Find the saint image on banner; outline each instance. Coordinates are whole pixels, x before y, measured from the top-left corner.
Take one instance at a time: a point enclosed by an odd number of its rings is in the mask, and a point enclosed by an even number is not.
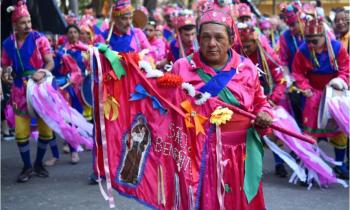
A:
[[[140,178],[143,170],[142,171],[145,160],[147,151],[151,144],[151,132],[148,126],[145,117],[140,114],[135,117],[134,122],[130,131],[124,136],[123,140],[125,149],[121,170],[120,169],[119,181],[130,184],[135,185],[140,182]]]

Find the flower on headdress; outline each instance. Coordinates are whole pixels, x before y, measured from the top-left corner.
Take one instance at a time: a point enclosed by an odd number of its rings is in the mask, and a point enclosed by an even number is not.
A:
[[[217,107],[211,115],[210,119],[210,123],[215,124],[217,126],[224,124],[232,118],[233,112],[233,111],[225,107],[226,108],[221,107]]]

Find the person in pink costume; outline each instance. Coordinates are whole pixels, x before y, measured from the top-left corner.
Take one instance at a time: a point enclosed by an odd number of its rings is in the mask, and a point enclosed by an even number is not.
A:
[[[331,128],[320,129],[317,125],[317,120],[320,102],[322,93],[327,85],[339,90],[348,90],[350,72],[349,67],[350,62],[348,53],[344,46],[338,41],[331,39],[324,28],[323,23],[323,18],[315,15],[307,17],[304,31],[305,37],[305,43],[302,44],[295,56],[292,67],[293,72],[292,74],[295,79],[298,86],[302,91],[306,98],[305,107],[303,111],[303,120],[304,132],[316,138],[320,138],[331,137],[330,140],[335,146],[335,156],[336,161],[344,162],[344,160],[348,138],[345,134]],[[335,166],[335,172],[340,178],[349,179],[349,172],[344,163],[342,166]]]
[[[11,17],[14,32],[15,33],[3,41],[2,48],[1,66],[5,69],[12,65],[12,71],[13,83],[11,93],[12,104],[15,114],[15,120],[16,140],[24,166],[21,172],[17,178],[17,182],[25,182],[29,180],[34,173],[39,176],[44,178],[49,176],[48,172],[43,166],[42,161],[46,151],[47,144],[51,141],[55,141],[53,133],[46,123],[40,118],[38,120],[38,126],[39,134],[37,154],[35,162],[33,167],[30,158],[30,149],[29,145],[30,131],[30,126],[31,118],[28,113],[26,92],[27,86],[27,82],[30,77],[36,82],[41,82],[49,71],[53,69],[54,64],[50,45],[46,37],[42,34],[36,31],[32,30],[31,18],[24,1],[18,1],[16,5],[9,7],[6,11],[12,12]]]
[[[157,62],[162,60],[165,58],[166,52],[166,47],[165,43],[161,37],[160,39],[157,35],[156,26],[157,28],[156,22],[153,20],[149,20],[148,24],[145,26],[144,30],[148,40],[150,43],[156,55],[155,61]]]
[[[191,54],[195,51],[196,43],[197,43],[196,36],[196,32],[195,21],[191,11],[187,10],[182,12],[176,17],[174,17],[174,20],[176,28],[177,38],[170,42],[170,47],[167,55],[165,59],[157,64],[158,69],[162,69],[167,63],[173,63],[180,58],[187,56]]]
[[[108,41],[112,50],[119,52],[140,52],[145,49],[151,49],[151,46],[142,30],[138,28],[132,28],[132,20],[134,8],[132,6],[130,0],[119,0],[113,5],[113,9],[112,13],[114,25],[110,39],[108,40],[108,34],[105,34],[104,38]]]
[[[265,129],[272,123],[272,111],[260,85],[258,73],[253,63],[248,59],[246,59],[229,47],[233,44],[234,36],[233,31],[234,23],[233,18],[222,8],[212,3],[200,16],[199,25],[199,51],[190,56],[177,60],[174,65],[172,71],[182,77],[184,81],[192,85],[199,92],[195,97],[199,99],[209,94],[214,97],[232,105],[238,106],[243,109],[257,115],[255,122],[255,126],[259,127],[260,134],[263,135],[269,131]],[[222,159],[226,163],[222,163],[223,169],[223,175],[221,181],[223,184],[222,188],[217,186],[217,180],[219,175],[216,171],[216,153],[221,151],[216,151],[216,142],[209,142],[208,147],[207,162],[205,168],[205,174],[201,194],[200,209],[241,209],[261,210],[265,209],[261,180],[262,154],[258,152],[254,153],[256,155],[247,155],[247,151],[253,148],[248,144],[251,131],[251,120],[240,118],[240,115],[235,113],[230,121],[223,126],[221,135],[222,143]],[[253,170],[248,172],[249,167],[244,167],[250,162],[245,158],[248,157],[257,161]],[[254,176],[255,184],[253,184],[246,179],[248,175]],[[224,196],[220,198],[212,195],[216,195],[224,190]],[[257,133],[255,143],[260,142],[260,138]],[[249,186],[254,186],[254,190],[248,190]]]
[[[248,24],[240,24],[239,31],[240,38],[243,46],[236,46],[236,49],[240,51],[248,57],[253,63],[258,65],[259,70],[259,76],[260,82],[264,90],[264,92],[268,97],[268,102],[273,106],[280,105],[285,99],[285,95],[286,83],[283,76],[283,71],[281,67],[281,62],[277,54],[270,46],[265,39],[261,39],[262,35],[258,35],[253,26]],[[284,166],[284,162],[277,154],[273,153],[275,161],[275,174],[282,178],[287,176],[287,172]],[[283,145],[272,135],[268,136],[275,140],[281,146]]]

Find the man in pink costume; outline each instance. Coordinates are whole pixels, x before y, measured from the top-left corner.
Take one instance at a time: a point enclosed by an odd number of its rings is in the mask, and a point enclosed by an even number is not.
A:
[[[317,125],[317,117],[322,93],[327,85],[340,90],[344,90],[348,89],[349,79],[349,55],[341,42],[331,39],[324,29],[322,17],[318,17],[315,15],[308,17],[305,26],[304,35],[305,33],[305,43],[302,44],[295,56],[292,67],[293,71],[293,77],[295,78],[297,85],[304,91],[302,91],[306,98],[305,106],[303,114],[303,119],[304,131],[316,138],[323,137],[331,137],[330,141],[335,145],[335,156],[336,161],[344,162],[344,159],[348,137],[335,130],[327,128],[323,129],[319,129]],[[335,171],[340,178],[347,179],[349,178],[349,172],[345,165],[335,167]]]
[[[284,4],[279,5],[281,8],[284,22],[288,25],[289,29],[286,30],[280,37],[278,51],[284,70],[288,76],[292,71],[292,63],[295,55],[299,47],[303,42],[303,36],[302,34],[303,24],[300,20],[301,13],[301,9],[299,5],[295,4],[290,4],[288,5]],[[304,98],[301,93],[295,92],[290,92],[289,96],[293,111],[293,115],[297,122],[299,126],[302,126],[302,110]]]
[[[170,44],[170,48],[168,53],[167,58],[158,64],[158,68],[163,68],[164,64],[172,62],[173,63],[180,58],[187,56],[191,54],[195,51],[195,43],[197,42],[196,38],[196,34],[195,21],[193,16],[189,10],[186,10],[182,12],[176,17],[174,17],[174,21],[176,29],[177,37],[177,38],[173,40]]]
[[[208,92],[211,96],[233,105],[238,106],[245,110],[256,114],[255,126],[262,128],[266,128],[272,121],[271,108],[261,88],[257,71],[255,67],[249,60],[242,57],[228,46],[232,45],[234,38],[233,30],[234,24],[232,17],[221,8],[215,4],[211,4],[200,16],[199,27],[199,43],[200,49],[191,56],[179,59],[174,65],[173,72],[180,75],[184,81],[193,85],[195,89],[203,93]],[[206,174],[203,178],[203,182],[200,205],[200,209],[252,209],[256,210],[265,209],[261,182],[260,180],[261,176],[262,156],[247,155],[248,151],[254,147],[248,144],[252,127],[250,120],[241,118],[240,115],[235,113],[232,117],[231,121],[225,124],[222,128],[222,160],[226,160],[223,164],[222,188],[217,188],[216,157],[216,142],[210,142],[208,146],[207,163],[204,169]],[[253,191],[247,189],[254,184],[246,180],[249,175],[255,176],[255,186]],[[254,170],[248,172],[249,168],[248,165],[252,159],[257,160]],[[214,196],[219,193],[217,189],[224,192],[224,197],[220,200]],[[253,142],[261,144],[258,135]],[[261,135],[265,134],[267,130],[261,129]]]
[[[260,69],[259,75],[260,82],[264,90],[264,92],[268,97],[269,103],[273,106],[279,105],[285,97],[286,82],[283,77],[283,71],[281,68],[281,63],[278,56],[270,46],[265,39],[261,39],[262,35],[259,36],[252,25],[246,24],[240,24],[239,33],[242,44],[240,51],[244,54],[248,56],[254,64],[258,64],[258,68]],[[273,153],[275,161],[275,175],[282,177],[287,177],[287,172],[284,166],[284,162],[277,154]]]
[[[132,51],[139,52],[145,49],[151,49],[151,46],[148,41],[147,38],[141,29],[132,27],[132,21],[133,13],[134,9],[129,0],[118,0],[113,6],[112,16],[114,23],[112,34],[110,38],[109,43],[112,49],[113,50],[119,52],[130,52]],[[107,40],[109,34],[105,34],[105,39]]]
[[[14,79],[11,94],[11,98],[15,114],[15,124],[17,144],[24,164],[22,171],[17,178],[17,182],[24,182],[28,181],[34,172],[41,177],[49,177],[48,171],[43,166],[42,161],[46,151],[47,144],[51,141],[55,142],[52,130],[46,124],[42,119],[38,119],[38,127],[39,133],[38,146],[36,160],[33,168],[30,158],[30,149],[29,145],[30,131],[30,123],[31,119],[29,115],[27,107],[26,86],[27,82],[30,76],[35,82],[40,82],[45,76],[47,71],[51,71],[54,65],[52,54],[49,43],[45,36],[37,32],[32,30],[31,19],[26,4],[22,1],[18,1],[16,5],[8,8],[8,11],[12,11],[11,18],[14,30],[14,34],[7,38],[3,43],[1,64],[5,69],[9,66],[12,66],[12,75]]]

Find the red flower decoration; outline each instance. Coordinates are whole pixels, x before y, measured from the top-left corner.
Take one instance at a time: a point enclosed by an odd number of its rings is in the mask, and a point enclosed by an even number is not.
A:
[[[170,87],[176,87],[181,85],[183,81],[183,79],[178,75],[170,73],[165,73],[164,76],[160,77],[157,78],[157,82],[158,86],[163,87],[169,88]]]

